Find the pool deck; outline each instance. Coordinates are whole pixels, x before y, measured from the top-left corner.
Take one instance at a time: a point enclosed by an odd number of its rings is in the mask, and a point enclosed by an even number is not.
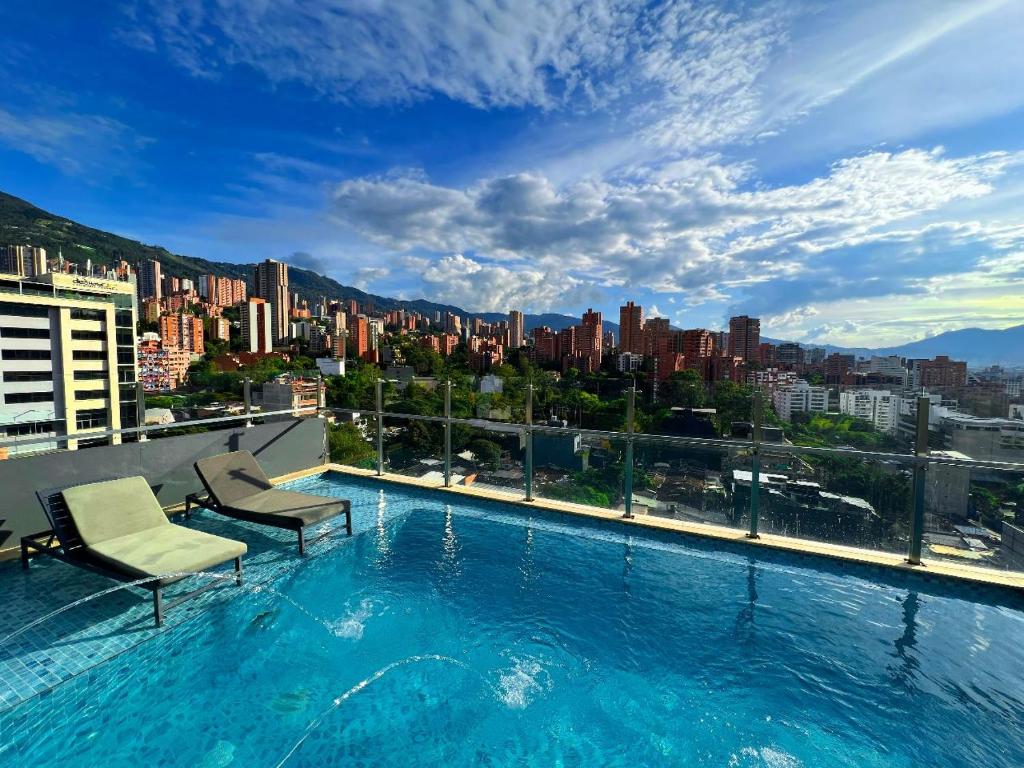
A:
[[[695,523],[642,514],[626,519],[620,512],[564,501],[539,498],[527,502],[521,494],[461,485],[444,487],[443,482],[390,473],[378,476],[375,470],[368,470],[332,463],[274,478],[274,482],[285,482],[329,471],[482,499],[488,499],[514,505],[615,522],[626,526],[675,532],[680,534],[765,548],[920,574],[924,576],[956,580],[1024,591],[1024,573],[991,569],[942,560],[924,559],[921,565],[913,566],[900,554],[764,533],[750,539],[745,530],[703,523]]]

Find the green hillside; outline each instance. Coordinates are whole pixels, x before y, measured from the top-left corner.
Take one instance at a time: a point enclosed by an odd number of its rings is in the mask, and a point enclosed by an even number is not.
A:
[[[67,260],[80,264],[91,258],[93,263],[108,264],[123,259],[133,264],[149,259],[160,260],[164,274],[193,277],[209,273],[244,279],[252,286],[254,265],[211,261],[197,257],[174,254],[162,247],[146,244],[86,226],[43,210],[22,199],[0,192],[0,244],[30,244],[46,248],[50,256],[55,256],[59,250]],[[331,279],[306,270],[289,267],[290,285],[304,298],[311,299],[324,295],[332,298],[368,300],[370,296],[357,289],[344,286]]]
[[[146,244],[86,226],[43,210],[24,200],[0,191],[0,245],[23,244],[45,247],[50,257],[55,257],[59,250],[66,260],[83,265],[90,257],[94,264],[110,264],[123,259],[134,265],[148,259],[160,260],[164,274],[193,278],[208,273],[244,279],[252,287],[255,265],[211,261],[197,257],[174,254],[162,247]],[[504,316],[492,313],[471,313],[451,305],[439,304],[422,299],[403,301],[367,293],[311,271],[289,265],[289,287],[311,302],[323,297],[344,300],[355,299],[361,303],[384,310],[402,307],[431,316],[437,311],[449,311],[464,316],[480,316],[491,322]],[[559,329],[579,321],[575,318],[564,315],[526,315],[526,330],[543,323]],[[614,331],[618,326],[610,322],[605,326]]]

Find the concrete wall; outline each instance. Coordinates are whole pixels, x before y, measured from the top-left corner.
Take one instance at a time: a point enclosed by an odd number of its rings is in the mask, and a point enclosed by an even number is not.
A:
[[[200,458],[239,449],[250,450],[271,477],[319,465],[326,461],[324,454],[325,421],[319,417],[277,421],[246,428],[240,427],[173,437],[151,437],[148,441],[21,457],[0,461],[0,559],[17,555],[21,536],[47,529],[49,525],[35,496],[36,491],[119,477],[143,475],[154,489],[161,504],[167,506],[183,502],[188,493],[203,489],[192,464]]]

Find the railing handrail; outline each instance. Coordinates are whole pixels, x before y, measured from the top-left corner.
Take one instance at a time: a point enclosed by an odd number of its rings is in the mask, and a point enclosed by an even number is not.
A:
[[[1004,462],[974,459],[961,459],[944,456],[906,454],[835,447],[803,446],[793,444],[761,441],[758,445],[762,455],[808,455],[831,456],[881,462],[896,462],[908,467],[936,464],[1003,471],[1024,471],[1024,462]],[[625,441],[628,437],[638,443],[656,443],[668,446],[704,448],[722,450],[750,450],[754,445],[753,440],[732,438],[706,438],[590,429],[578,427],[564,427],[533,423],[528,428],[534,433],[565,434],[577,434],[587,438]],[[527,424],[507,422],[495,422],[484,419],[451,417],[450,423],[497,432],[527,432]],[[385,419],[402,419],[442,424],[449,420],[442,416],[383,411],[380,415]],[[357,415],[376,415],[374,408],[346,408],[327,406],[324,411]]]
[[[61,434],[23,439],[10,439],[0,441],[0,448],[9,448],[48,443],[65,443],[69,441],[91,440],[123,435],[141,434],[185,428],[198,427],[235,421],[244,421],[271,416],[289,415],[294,416],[299,412],[299,417],[306,415],[311,416],[319,413],[308,408],[289,408],[284,410],[264,412],[244,412],[234,415],[160,424],[101,431],[82,431],[69,434]]]

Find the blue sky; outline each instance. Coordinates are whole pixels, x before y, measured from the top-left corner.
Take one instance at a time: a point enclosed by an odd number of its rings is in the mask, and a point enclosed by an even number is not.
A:
[[[617,320],[617,307],[628,297],[683,327],[721,327],[729,313],[757,314],[767,336],[850,345],[885,345],[966,326],[1006,327],[1024,322],[1024,27],[1024,3],[1013,0],[718,3],[548,0],[544,3],[298,0],[80,3],[18,0],[0,5],[0,188],[76,220],[196,256],[237,262],[279,257],[380,294],[447,301],[471,310],[579,313],[591,305]]]

